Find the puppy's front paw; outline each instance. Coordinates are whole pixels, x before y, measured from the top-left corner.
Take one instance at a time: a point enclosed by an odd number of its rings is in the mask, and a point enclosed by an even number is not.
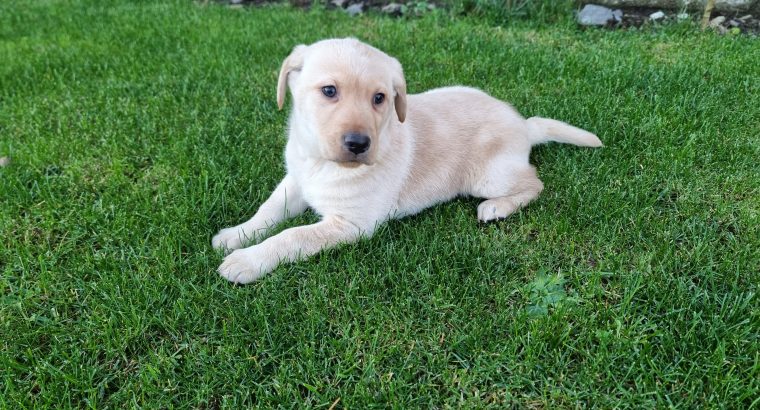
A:
[[[224,259],[218,270],[219,274],[231,282],[242,284],[246,284],[256,280],[273,270],[278,265],[278,260],[274,256],[262,251],[261,246],[253,246],[249,248],[235,250]]]
[[[246,239],[242,230],[238,227],[230,227],[232,228],[221,229],[212,239],[212,244],[213,248],[226,251],[230,251],[241,248],[244,240]]]

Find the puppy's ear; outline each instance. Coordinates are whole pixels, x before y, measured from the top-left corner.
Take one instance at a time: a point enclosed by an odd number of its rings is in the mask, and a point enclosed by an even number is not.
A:
[[[403,123],[405,121],[407,108],[407,94],[406,83],[401,64],[396,59],[392,59],[394,68],[393,79],[393,87],[395,95],[394,98],[394,105],[399,121]]]
[[[277,89],[277,102],[279,110],[283,108],[284,103],[287,92],[288,78],[289,74],[293,71],[298,71],[302,68],[303,62],[303,56],[306,46],[304,45],[298,45],[293,50],[289,56],[284,60],[280,70]]]

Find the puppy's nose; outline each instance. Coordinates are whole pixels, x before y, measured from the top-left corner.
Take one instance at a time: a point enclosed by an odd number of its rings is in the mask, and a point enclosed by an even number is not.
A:
[[[369,136],[358,133],[353,132],[343,135],[343,148],[357,155],[366,152],[369,148],[370,144],[370,140]]]

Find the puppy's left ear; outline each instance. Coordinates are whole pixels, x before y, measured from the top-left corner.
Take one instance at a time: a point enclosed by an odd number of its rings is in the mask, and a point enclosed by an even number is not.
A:
[[[392,59],[394,68],[393,78],[394,100],[395,111],[400,122],[404,122],[406,117],[407,105],[407,92],[406,83],[401,64],[396,59]]]
[[[300,70],[303,65],[303,56],[304,52],[307,47],[304,45],[298,45],[293,50],[289,56],[283,61],[279,74],[277,90],[277,102],[279,110],[283,108],[285,99],[287,93],[288,77],[291,72]]]

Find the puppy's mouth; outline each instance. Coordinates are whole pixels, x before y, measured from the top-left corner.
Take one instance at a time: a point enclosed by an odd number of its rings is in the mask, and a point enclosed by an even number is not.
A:
[[[362,165],[364,165],[360,162],[356,161],[341,161],[336,163],[340,166],[344,168],[356,168]]]
[[[354,153],[344,149],[331,159],[340,166],[348,168],[354,168],[358,167],[362,165],[371,165],[375,162],[371,159],[369,150],[364,152],[358,153]]]
[[[357,155],[351,154],[344,154],[338,159],[334,160],[339,166],[347,168],[354,168],[358,167],[362,165],[372,165],[373,163],[366,154],[361,154]]]

